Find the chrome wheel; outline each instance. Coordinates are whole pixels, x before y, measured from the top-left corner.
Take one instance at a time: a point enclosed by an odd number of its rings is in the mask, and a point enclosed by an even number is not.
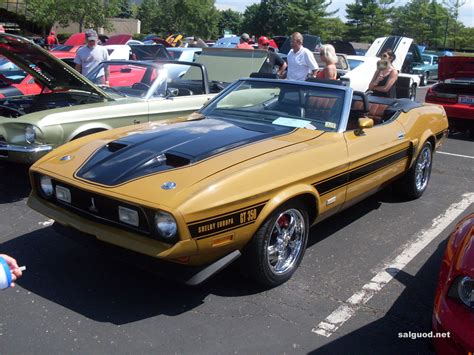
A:
[[[430,147],[425,145],[420,153],[416,163],[415,174],[415,183],[417,191],[422,191],[426,188],[430,176],[432,160],[432,153]]]
[[[270,236],[267,248],[267,258],[270,269],[276,274],[282,274],[293,268],[295,264],[299,259],[305,244],[306,228],[305,219],[299,210],[293,208],[284,211],[278,215],[270,231]]]

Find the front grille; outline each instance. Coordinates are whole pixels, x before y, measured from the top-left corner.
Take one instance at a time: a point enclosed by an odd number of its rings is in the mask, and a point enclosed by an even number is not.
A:
[[[151,236],[151,231],[149,221],[149,217],[144,209],[139,206],[133,205],[98,194],[83,190],[61,182],[53,180],[53,187],[60,186],[68,189],[71,193],[71,202],[69,203],[59,200],[54,197],[48,200],[64,208],[80,215],[88,219],[121,227],[132,231]],[[139,218],[139,225],[137,227],[124,223],[119,220],[118,207],[121,206],[137,211]],[[41,190],[38,185],[39,191]]]

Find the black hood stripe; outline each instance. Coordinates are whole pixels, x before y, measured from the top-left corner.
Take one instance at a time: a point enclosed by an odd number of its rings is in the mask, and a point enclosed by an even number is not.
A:
[[[147,176],[170,170],[188,166],[243,146],[294,132],[296,128],[273,125],[266,123],[256,123],[210,118],[196,121],[181,122],[130,135],[109,143],[96,151],[76,172],[75,177],[105,186],[117,186]]]

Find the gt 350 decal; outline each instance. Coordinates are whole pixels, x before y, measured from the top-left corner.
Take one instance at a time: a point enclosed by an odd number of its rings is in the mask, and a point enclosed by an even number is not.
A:
[[[193,222],[188,224],[188,227],[192,237],[198,239],[215,235],[254,223],[267,201],[241,209],[207,219]]]

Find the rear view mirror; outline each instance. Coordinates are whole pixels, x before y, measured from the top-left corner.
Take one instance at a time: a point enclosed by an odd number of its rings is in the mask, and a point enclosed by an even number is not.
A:
[[[355,134],[359,136],[360,135],[364,135],[364,129],[372,128],[374,126],[374,122],[373,119],[365,117],[361,117],[363,118],[359,118],[358,123],[358,128],[359,129],[355,130]]]

